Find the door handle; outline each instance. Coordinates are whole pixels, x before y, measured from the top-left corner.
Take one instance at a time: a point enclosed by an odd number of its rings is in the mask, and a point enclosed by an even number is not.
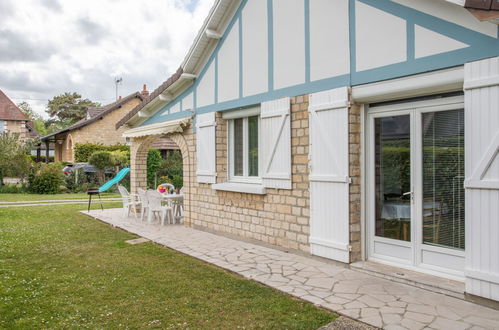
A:
[[[406,192],[401,195],[403,196],[410,195],[411,201],[413,201],[413,195],[414,197],[413,191],[408,191],[410,192]]]

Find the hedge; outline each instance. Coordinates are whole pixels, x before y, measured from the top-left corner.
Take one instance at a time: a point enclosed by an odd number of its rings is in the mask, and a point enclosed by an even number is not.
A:
[[[108,151],[110,152],[119,150],[120,151],[124,151],[129,152],[131,147],[124,145],[117,145],[107,146],[100,144],[94,144],[90,143],[84,144],[79,144],[79,143],[75,145],[74,150],[75,158],[75,162],[88,162],[91,155],[98,151]]]

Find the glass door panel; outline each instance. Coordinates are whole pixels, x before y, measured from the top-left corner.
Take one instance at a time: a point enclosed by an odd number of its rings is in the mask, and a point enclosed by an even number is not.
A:
[[[422,211],[422,239],[424,244],[434,245],[464,250],[464,189],[463,185],[464,177],[464,109],[457,110],[422,113],[423,166],[422,171],[423,192]]]
[[[411,241],[411,200],[412,196],[411,189],[411,123],[410,114],[403,115],[374,118],[374,136],[375,144],[374,149],[375,171],[375,236],[405,241]]]

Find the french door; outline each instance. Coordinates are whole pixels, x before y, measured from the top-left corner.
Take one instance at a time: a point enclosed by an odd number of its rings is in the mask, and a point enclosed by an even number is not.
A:
[[[367,218],[368,259],[455,278],[462,278],[464,269],[464,147],[464,108],[462,96],[368,107],[366,144],[367,154],[366,164],[367,184]]]

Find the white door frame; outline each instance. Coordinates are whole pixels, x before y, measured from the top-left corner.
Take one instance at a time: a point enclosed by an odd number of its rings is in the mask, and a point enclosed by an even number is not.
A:
[[[366,175],[365,179],[366,205],[365,220],[366,236],[366,253],[367,259],[374,261],[459,280],[464,280],[464,264],[465,252],[448,248],[422,244],[422,207],[423,203],[422,188],[422,160],[421,119],[423,113],[460,109],[464,109],[464,96],[455,96],[443,98],[386,105],[373,107],[365,106],[365,122],[366,132],[364,137],[366,154],[364,170]],[[411,203],[411,242],[379,237],[374,236],[375,227],[374,216],[375,205],[374,148],[374,122],[375,118],[390,116],[410,115],[411,157],[411,185],[414,199]],[[377,242],[406,253],[406,258],[400,258],[374,253],[374,246]],[[424,262],[432,258],[438,261],[448,261],[449,267],[442,267],[446,262]],[[427,255],[427,259],[422,258]]]

